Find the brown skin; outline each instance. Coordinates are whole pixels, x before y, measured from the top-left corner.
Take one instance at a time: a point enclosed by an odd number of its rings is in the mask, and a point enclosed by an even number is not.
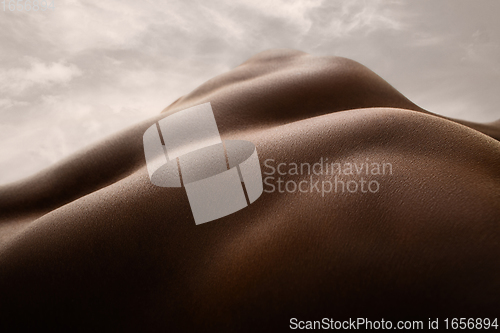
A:
[[[67,327],[75,330],[150,331],[209,329],[220,331],[265,331],[288,330],[290,318],[312,320],[369,317],[376,319],[423,318],[425,326],[429,317],[495,317],[500,313],[500,147],[499,124],[458,123],[429,113],[414,104],[366,67],[345,58],[311,56],[298,51],[277,50],[260,53],[233,70],[215,78],[173,103],[161,114],[80,153],[28,179],[0,188],[0,325]],[[316,163],[322,157],[339,163],[372,161],[391,162],[394,174],[375,178],[381,185],[378,193],[290,193],[265,193],[249,207],[216,221],[196,226],[183,188],[159,188],[150,183],[143,154],[142,135],[148,126],[167,115],[204,102],[211,102],[222,139],[249,140],[256,145],[262,170],[268,171],[263,162],[270,158],[276,162]],[[360,181],[358,175],[343,179]],[[330,180],[324,174],[315,179]]]

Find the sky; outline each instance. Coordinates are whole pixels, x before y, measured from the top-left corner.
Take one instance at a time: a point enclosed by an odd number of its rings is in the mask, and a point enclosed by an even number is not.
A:
[[[0,2],[0,184],[12,182],[32,174],[111,134],[157,114],[180,96],[189,92],[205,81],[238,65],[256,53],[270,48],[293,48],[316,55],[331,55],[347,57],[362,63],[382,77],[418,105],[434,113],[479,122],[487,122],[500,119],[500,0],[422,0],[416,1],[378,0],[277,0],[255,1],[222,0],[210,1],[113,1],[46,0],[55,8],[44,11],[10,11],[6,0],[6,8]]]

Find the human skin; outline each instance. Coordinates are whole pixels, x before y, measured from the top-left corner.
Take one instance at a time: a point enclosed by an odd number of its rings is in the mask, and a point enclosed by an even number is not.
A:
[[[494,318],[500,311],[500,123],[478,124],[439,117],[415,105],[373,72],[348,58],[317,57],[289,49],[261,52],[236,68],[209,81],[165,109],[161,114],[118,134],[24,180],[0,188],[0,326],[70,327],[72,331],[94,329],[112,331],[187,331],[204,329],[222,331],[264,331],[289,330],[289,319],[312,320],[366,317],[380,320],[444,318]],[[391,162],[393,174],[375,178],[381,185],[378,193],[292,193],[264,192],[259,199],[243,210],[209,223],[195,225],[184,188],[158,188],[149,181],[141,138],[148,126],[172,113],[206,102],[211,103],[222,140],[248,140],[255,144],[263,172],[267,158],[286,163],[316,163],[321,158],[340,163],[374,161]],[[319,181],[331,179],[328,175],[318,175]],[[360,174],[344,178],[360,181]],[[296,180],[308,179],[310,175],[301,175]]]

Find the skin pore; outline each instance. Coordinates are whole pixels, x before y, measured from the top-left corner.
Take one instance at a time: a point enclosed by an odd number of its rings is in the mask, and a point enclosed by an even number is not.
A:
[[[74,330],[175,331],[202,329],[225,331],[288,330],[290,317],[312,320],[333,317],[340,320],[351,317],[397,318],[494,317],[500,311],[500,123],[478,124],[441,117],[419,108],[367,67],[348,59],[336,57],[317,57],[291,50],[274,50],[260,53],[229,72],[213,78],[165,109],[162,113],[62,161],[27,179],[0,187],[0,325],[70,327]],[[248,140],[256,145],[262,171],[266,160],[272,159],[278,163],[317,163],[321,158],[340,163],[388,162],[393,166],[392,175],[364,177],[379,182],[380,190],[375,193],[332,192],[323,196],[315,192],[265,193],[249,207],[213,222],[195,225],[184,188],[160,188],[149,182],[141,136],[151,124],[175,112],[210,101],[222,140]],[[344,181],[360,181],[361,174],[342,176]],[[319,182],[332,180],[331,175],[314,175]],[[309,175],[294,175],[295,182],[309,179]]]

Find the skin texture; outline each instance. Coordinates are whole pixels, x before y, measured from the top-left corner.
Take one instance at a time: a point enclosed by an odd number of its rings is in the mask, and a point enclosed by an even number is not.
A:
[[[93,329],[111,331],[272,331],[289,330],[289,319],[312,320],[366,317],[376,320],[419,319],[455,317],[496,317],[500,310],[500,123],[480,124],[446,119],[419,108],[369,69],[351,60],[337,57],[315,57],[298,51],[275,50],[260,53],[226,74],[214,78],[169,106],[160,114],[75,155],[30,178],[0,188],[0,326],[69,328],[73,331]],[[223,140],[239,139],[253,142],[257,148],[262,171],[269,171],[263,161],[272,159],[277,163],[317,163],[321,158],[340,163],[389,162],[393,167],[391,175],[363,177],[380,182],[378,193],[285,193],[265,193],[249,207],[215,221],[196,226],[183,188],[156,188],[148,179],[142,144],[142,134],[154,122],[182,109],[210,101]],[[361,174],[341,178],[360,182]],[[331,175],[319,175],[316,180],[333,180]],[[288,179],[308,180],[308,174]]]

